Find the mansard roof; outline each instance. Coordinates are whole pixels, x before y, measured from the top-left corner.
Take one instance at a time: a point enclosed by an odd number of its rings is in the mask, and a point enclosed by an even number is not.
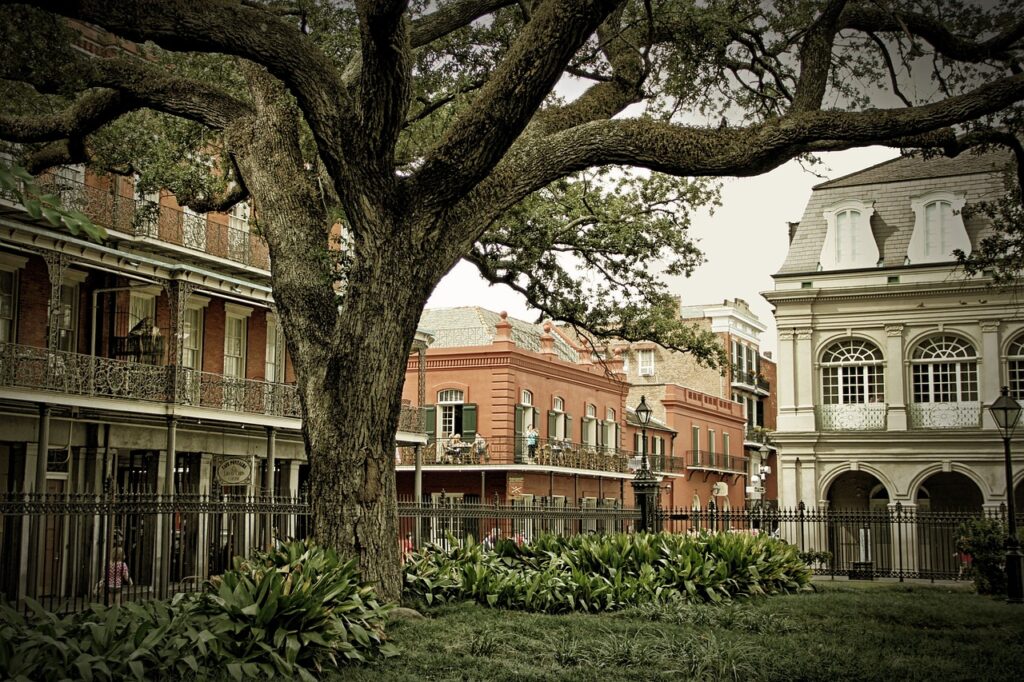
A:
[[[1011,154],[1000,150],[979,154],[967,152],[954,158],[938,157],[926,159],[918,155],[897,158],[820,184],[814,187],[803,216],[793,231],[786,259],[777,275],[812,273],[817,270],[827,231],[825,211],[845,201],[857,200],[873,206],[874,211],[870,219],[870,228],[878,248],[882,267],[904,266],[915,224],[915,214],[911,206],[912,199],[932,192],[947,191],[965,196],[967,206],[999,197],[1005,191],[1003,172],[1011,161]],[[989,232],[988,220],[981,215],[966,215],[964,221],[968,236],[973,247]]]

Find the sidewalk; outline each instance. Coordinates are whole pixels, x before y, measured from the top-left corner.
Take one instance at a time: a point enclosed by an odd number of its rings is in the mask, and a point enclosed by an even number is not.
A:
[[[863,587],[870,589],[871,585],[889,586],[902,584],[920,586],[934,585],[941,588],[969,592],[974,592],[974,585],[972,580],[929,579],[905,578],[901,582],[899,578],[887,577],[877,577],[871,580],[856,579],[851,581],[846,575],[831,576],[827,574],[816,574],[812,576],[812,583],[841,583],[845,585]]]

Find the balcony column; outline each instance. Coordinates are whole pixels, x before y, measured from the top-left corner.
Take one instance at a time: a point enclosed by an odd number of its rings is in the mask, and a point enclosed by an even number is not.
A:
[[[804,328],[796,330],[795,354],[794,361],[796,392],[794,430],[801,431],[815,431],[815,423],[813,388],[816,362],[814,360],[812,348],[812,328]]]
[[[982,335],[982,347],[978,361],[979,383],[979,398],[983,405],[987,405],[999,395],[1001,386],[1000,375],[1002,363],[1000,348],[999,321],[993,320],[985,320],[980,323]],[[981,409],[983,428],[995,430],[996,426],[989,410]]]
[[[886,417],[887,429],[891,431],[907,431],[907,418],[904,380],[905,376],[904,367],[904,350],[903,339],[904,325],[900,324],[885,325],[886,341],[885,357],[886,361],[884,373],[885,385],[885,398],[887,405],[887,413]]]
[[[179,371],[183,357],[184,329],[184,317],[188,300],[195,288],[192,283],[180,280],[164,281],[164,288],[168,298],[169,314],[168,355],[168,363],[171,367],[169,381],[169,400],[173,403],[178,403],[181,396],[179,394],[181,389]]]
[[[273,504],[274,498],[274,478],[276,459],[276,429],[269,425],[266,429],[267,436],[266,453],[266,468],[263,485],[263,496],[266,504]],[[274,514],[269,512],[266,515],[263,543],[265,548],[269,549],[273,547],[274,537],[273,528]]]
[[[795,363],[795,335],[793,329],[780,329],[778,333],[779,345],[779,357],[777,383],[778,399],[778,428],[782,431],[788,431],[795,430],[796,414],[795,378],[797,370]]]
[[[417,367],[418,371],[417,396],[418,407],[422,412],[426,399],[426,345],[420,345],[417,349]],[[422,465],[423,445],[418,443],[414,447],[415,466],[414,477],[414,499],[417,509],[422,503],[423,498],[422,479]],[[414,546],[420,547],[422,518],[417,516],[415,520],[414,533]],[[481,503],[486,502],[482,496]]]
[[[42,251],[41,255],[46,263],[50,288],[49,302],[48,307],[47,348],[52,351],[57,349],[59,344],[60,318],[60,295],[65,273],[69,264],[69,260],[65,254],[54,251]]]
[[[167,420],[166,447],[164,459],[164,471],[162,492],[165,499],[170,500],[175,493],[174,484],[176,461],[176,434],[178,422],[177,417],[169,416]],[[155,587],[166,585],[168,589],[162,594],[169,595],[172,546],[174,518],[174,513],[164,513],[162,517],[162,521],[164,538],[161,556],[158,561],[160,568],[160,575]]]

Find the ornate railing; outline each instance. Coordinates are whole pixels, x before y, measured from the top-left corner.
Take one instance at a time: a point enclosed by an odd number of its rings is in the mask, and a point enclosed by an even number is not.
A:
[[[479,446],[471,440],[464,442],[448,438],[432,439],[423,447],[423,465],[469,466],[486,466],[532,465],[547,467],[552,466],[599,471],[628,473],[631,454],[611,448],[555,439],[538,439],[531,451],[530,444],[525,437],[495,437],[486,439],[484,445]],[[414,447],[400,448],[398,465],[415,465]]]
[[[220,221],[203,214],[195,214],[146,200],[121,196],[115,191],[92,187],[76,181],[54,175],[39,179],[41,189],[59,196],[64,207],[79,209],[98,225],[121,232],[173,244],[262,269],[269,269],[269,252],[262,238],[248,230],[230,227],[226,216]]]
[[[769,445],[773,444],[771,437],[771,431],[761,426],[755,426],[747,425],[745,430],[744,439],[745,441]]]
[[[399,417],[398,430],[413,433],[424,433],[425,429],[425,413],[424,408],[410,405],[402,405]]]
[[[746,472],[748,458],[744,456],[700,450],[688,450],[686,456],[687,468],[692,469],[719,472],[743,474]]]
[[[215,409],[283,417],[300,417],[299,399],[295,385],[228,377],[189,369],[132,362],[13,344],[0,344],[0,386],[57,392],[66,394],[154,402],[176,402],[180,404]]]
[[[912,403],[907,406],[908,421],[910,428],[923,429],[979,428],[981,424],[981,403],[977,401],[970,402]]]
[[[875,430],[886,430],[887,405],[883,403],[867,403],[865,404],[848,404],[820,405],[816,407],[818,431]]]

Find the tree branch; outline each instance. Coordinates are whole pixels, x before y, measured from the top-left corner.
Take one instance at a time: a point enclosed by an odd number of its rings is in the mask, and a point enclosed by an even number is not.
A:
[[[12,116],[0,114],[0,138],[12,142],[27,143],[53,141],[68,138],[80,138],[116,118],[139,106],[138,103],[116,91],[103,89],[85,93],[68,109],[59,113],[46,116]]]
[[[452,32],[468,25],[477,19],[504,7],[516,4],[516,0],[454,0],[431,13],[423,16],[413,21],[410,36],[411,47],[420,47],[439,39]]]
[[[394,146],[404,123],[408,106],[411,70],[410,48],[406,45],[409,37],[408,22],[404,15],[408,0],[396,0],[380,1],[362,0],[356,4],[359,13],[362,51],[358,96],[359,111],[364,133],[373,152],[366,161],[378,166],[380,177],[390,177],[393,173]]]
[[[807,30],[799,53],[800,73],[794,93],[791,109],[795,112],[811,111],[819,109],[827,87],[829,73],[831,69],[831,55],[839,17],[847,0],[830,0],[819,16]]]
[[[421,170],[410,179],[410,195],[422,196],[421,207],[429,211],[461,197],[486,176],[519,135],[559,78],[572,56],[616,4],[616,0],[548,0],[535,12],[504,59],[481,90],[472,106],[452,123],[449,136],[428,154]]]

